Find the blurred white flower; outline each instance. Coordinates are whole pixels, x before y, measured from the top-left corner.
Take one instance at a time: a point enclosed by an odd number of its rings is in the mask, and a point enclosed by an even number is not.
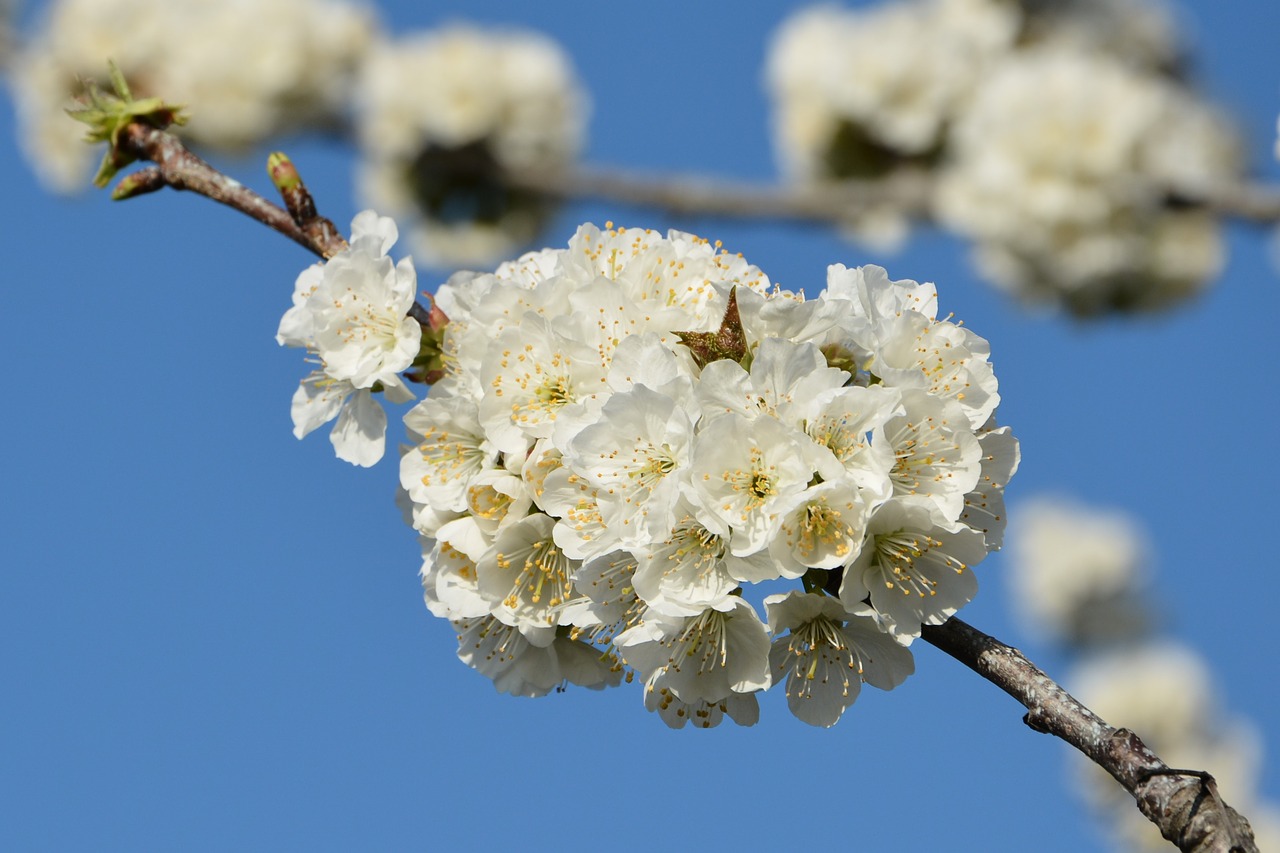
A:
[[[962,111],[987,62],[1012,45],[1019,19],[1012,5],[991,0],[910,0],[854,9],[823,5],[803,10],[783,23],[770,45],[766,71],[767,84],[775,103],[774,132],[779,157],[789,175],[802,180],[875,177],[899,158],[927,156],[939,146],[948,123]]]
[[[880,178],[905,165],[929,166],[943,146],[949,124],[963,111],[987,65],[1014,43],[1020,20],[1014,4],[990,0],[907,0],[854,9],[825,5],[805,9],[784,21],[770,43],[765,77],[773,105],[773,132],[778,159],[790,179],[810,183],[834,180]],[[907,231],[906,217],[888,205],[851,212],[844,227],[857,239],[889,247],[901,242]]]
[[[1147,565],[1149,546],[1134,520],[1117,511],[1091,507],[1060,499],[1040,497],[1020,504],[1010,546],[1012,565],[1008,574],[1015,611],[1027,630],[1062,645],[1088,647],[1141,635],[1152,620],[1143,599],[1148,579]]]
[[[794,713],[818,726],[834,724],[865,681],[888,689],[910,671],[909,645],[925,624],[939,624],[970,600],[977,588],[971,567],[1001,543],[1004,488],[1018,465],[1017,441],[992,418],[999,396],[985,341],[938,314],[934,286],[890,279],[883,269],[832,266],[818,299],[775,289],[761,270],[691,234],[583,225],[564,249],[530,253],[489,273],[456,274],[438,290],[437,306],[449,317],[443,331],[444,376],[405,418],[412,445],[404,450],[400,469],[415,529],[437,541],[424,547],[424,591],[431,613],[453,619],[483,619],[484,637],[502,637],[502,650],[462,656],[505,689],[533,694],[550,682],[554,668],[514,669],[527,644],[546,649],[551,637],[592,644],[611,665],[635,673],[645,688],[645,704],[671,726],[756,721],[755,694],[786,673]],[[769,597],[775,659],[771,667],[769,631],[743,591],[757,584],[788,584],[801,598]]]
[[[953,133],[936,201],[942,222],[975,240],[978,264],[997,284],[1028,300],[1057,302],[1077,314],[1158,308],[1198,291],[1222,266],[1222,249],[1216,219],[1194,203],[1205,188],[1235,179],[1241,165],[1235,139],[1223,119],[1186,91],[1164,80],[1092,53],[1048,47],[1023,51],[999,66],[984,83]]]
[[[99,154],[82,141],[84,128],[64,114],[82,79],[105,81],[109,58],[121,68],[136,97],[157,96],[186,107],[191,121],[176,131],[202,146],[237,152],[285,132],[334,123],[348,100],[355,66],[373,39],[373,16],[366,7],[338,0],[58,0],[47,9],[42,27],[14,58],[11,72],[23,150],[41,179],[53,189],[68,192],[86,187]]]
[[[1213,774],[1223,799],[1252,820],[1259,797],[1258,782],[1261,765],[1261,745],[1253,728],[1241,720],[1230,719],[1222,713],[1217,688],[1205,661],[1186,647],[1168,642],[1154,642],[1089,659],[1077,667],[1069,682],[1073,694],[1113,726],[1131,729],[1170,767],[1205,769]],[[1081,794],[1098,810],[1116,837],[1118,849],[1160,851],[1169,847],[1157,828],[1133,807],[1132,795],[1112,783],[1102,769],[1078,756],[1074,776]],[[1259,850],[1270,849],[1259,840]]]
[[[410,225],[411,237],[426,263],[437,265],[488,265],[534,238],[550,210],[544,198],[506,186],[503,172],[560,170],[571,163],[582,146],[587,109],[585,97],[569,59],[550,38],[531,32],[456,25],[379,45],[371,51],[362,71],[358,95],[360,152],[359,191],[370,205],[389,211]]]

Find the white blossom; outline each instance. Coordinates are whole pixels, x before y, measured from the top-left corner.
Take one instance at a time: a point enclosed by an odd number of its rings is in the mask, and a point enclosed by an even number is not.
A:
[[[370,467],[382,459],[385,449],[386,414],[369,389],[357,389],[348,381],[334,379],[322,370],[315,370],[303,378],[293,396],[290,409],[296,438],[301,439],[322,425],[336,418],[337,422],[329,435],[338,458],[361,467]],[[413,397],[403,385],[388,387],[387,397],[393,402],[406,402]]]
[[[393,221],[366,210],[353,219],[350,246],[300,276],[295,288],[294,305],[282,320],[277,339],[281,344],[305,345],[314,350],[323,361],[325,372],[334,379],[348,381],[356,388],[400,384],[397,374],[408,368],[418,353],[422,330],[417,321],[407,315],[415,299],[416,275],[411,259],[405,258],[395,265],[386,254],[398,235]]]
[[[430,612],[437,617],[453,620],[487,617],[490,609],[488,603],[479,592],[475,561],[446,542],[424,537],[422,541],[423,549],[423,563],[420,574],[426,604]]]
[[[533,640],[521,631],[490,617],[455,621],[458,630],[459,658],[491,679],[499,692],[528,697],[544,696],[566,682],[594,689],[617,684],[621,676],[616,667],[589,645],[568,638],[549,635]]]
[[[296,279],[291,306],[282,317],[276,337],[279,344],[307,348],[320,367],[303,380],[294,396],[291,413],[299,439],[335,417],[339,420],[330,436],[339,458],[365,467],[377,464],[384,452],[386,416],[372,394],[381,391],[390,402],[403,403],[414,397],[398,374],[409,367],[420,350],[421,326],[408,315],[415,296],[416,274],[409,258],[395,264],[385,255],[398,235],[393,221],[366,210],[353,219],[351,244],[324,263],[307,268]]]
[[[710,608],[690,617],[668,617],[653,613],[614,640],[625,661],[641,673],[648,684],[657,674],[664,677],[665,685],[677,697],[686,702],[719,703],[734,693],[748,693],[768,688],[770,681],[768,662],[769,639],[765,628],[752,606],[738,597],[731,597],[723,609]]]
[[[566,465],[585,472],[590,485],[597,490],[603,525],[619,530],[623,547],[639,548],[663,535],[672,528],[681,486],[690,463],[695,424],[687,412],[671,398],[638,384],[632,389],[612,395],[604,405],[597,420],[574,436],[566,448]]]
[[[743,581],[758,581],[769,577],[777,571],[763,552],[744,558],[736,557],[730,552],[727,528],[708,529],[695,515],[695,505],[683,499],[676,507],[671,528],[666,537],[636,551],[637,566],[633,582],[636,591],[651,608],[668,615],[693,616],[708,608],[723,605]]]
[[[849,612],[876,616],[898,642],[908,645],[918,636],[922,625],[939,625],[970,601],[977,592],[977,581],[970,568],[987,556],[982,535],[962,525],[940,526],[931,507],[921,502],[891,501],[882,506],[868,523],[868,537],[857,559],[846,570],[840,590],[840,599]]]
[[[738,725],[752,726],[759,720],[759,706],[756,694],[733,693],[717,702],[708,702],[700,699],[687,702],[676,696],[667,685],[668,677],[662,672],[657,672],[644,686],[644,700],[646,708],[659,714],[660,718],[671,728],[678,729],[690,724],[698,728],[712,728],[720,724],[726,715]]]
[[[773,103],[773,132],[777,154],[785,172],[797,181],[812,183],[834,180],[882,178],[904,165],[929,165],[943,146],[949,126],[965,108],[989,63],[1012,46],[1020,23],[1015,4],[988,0],[909,0],[853,9],[822,5],[803,10],[784,22],[770,44],[765,78]],[[903,241],[907,228],[906,216],[888,203],[850,210],[845,224],[856,238],[892,247]]]
[[[789,708],[798,718],[811,725],[828,727],[834,725],[856,699],[864,682],[885,690],[893,689],[915,671],[912,653],[884,633],[870,617],[849,615],[838,600],[827,596],[793,591],[765,598],[770,632],[774,635],[770,655],[770,664],[776,682],[784,679]]]
[[[818,298],[774,288],[759,268],[692,234],[583,225],[564,249],[532,252],[489,273],[457,274],[440,287],[435,303],[448,317],[440,342],[445,375],[405,418],[410,441],[401,458],[401,481],[416,529],[434,541],[424,557],[424,589],[431,612],[459,621],[464,659],[509,691],[534,696],[559,683],[566,654],[596,648],[600,660],[644,685],[645,705],[670,725],[752,724],[759,716],[755,694],[784,679],[796,713],[817,725],[833,724],[865,681],[888,689],[911,671],[907,646],[925,624],[938,624],[967,603],[977,589],[971,567],[1001,543],[1004,489],[1018,464],[1018,441],[993,418],[999,395],[986,341],[939,315],[934,285],[892,280],[882,268],[832,266]],[[794,590],[769,597],[776,643],[771,669],[769,633],[750,602],[778,587]],[[281,335],[305,341],[317,337],[309,314],[299,308]],[[319,274],[310,271],[297,289],[305,304]],[[812,667],[826,668],[819,683],[807,680]]]
[[[480,591],[491,604],[493,613],[502,623],[520,627],[542,627],[562,624],[563,607],[574,597],[571,578],[577,566],[561,550],[550,533],[555,521],[543,514],[531,514],[510,526],[497,537],[491,549],[476,563]]]
[[[875,431],[873,441],[891,450],[894,460],[889,475],[895,497],[921,499],[936,508],[939,517],[948,521],[959,517],[964,507],[964,498],[978,483],[981,472],[981,449],[960,406],[945,398],[932,396],[917,389],[908,389],[901,394],[903,413],[891,418]]]
[[[415,502],[431,505],[445,510],[462,511],[468,506],[467,490],[475,477],[484,471],[496,468],[498,452],[486,436],[480,424],[475,402],[462,397],[424,399],[405,415],[405,422],[415,445],[401,457],[401,485]]]
[[[1041,497],[1021,504],[1012,537],[1010,587],[1016,608],[1027,629],[1047,639],[1072,646],[1087,646],[1124,639],[1144,632],[1149,617],[1142,602],[1149,579],[1147,562],[1150,548],[1137,522],[1118,510],[1089,506],[1059,498]]]
[[[890,156],[923,155],[936,146],[949,121],[962,110],[987,62],[1011,45],[1020,22],[1013,5],[987,0],[911,0],[856,9],[824,5],[807,8],[783,23],[770,48],[766,76],[775,104],[775,135],[781,159],[790,173],[803,178],[873,177],[880,160]]]
[[[697,436],[690,468],[691,489],[700,508],[699,519],[709,526],[725,526],[730,532],[730,550],[736,556],[745,556],[766,549],[777,534],[786,513],[798,504],[816,471],[815,459],[824,451],[798,430],[789,428],[771,416],[749,419],[737,414],[728,414],[710,420]]]
[[[1240,168],[1238,149],[1226,124],[1188,92],[1163,79],[1094,53],[1049,46],[1022,51],[993,72],[954,131],[936,203],[943,222],[976,240],[979,265],[998,284],[1030,300],[1057,301],[1078,314],[1160,307],[1196,291],[1217,272],[1223,256],[1214,217],[1193,203],[1206,188],[1232,180]],[[1191,204],[1170,205],[1175,196]]]
[[[769,556],[776,564],[775,573],[784,578],[802,578],[810,568],[831,569],[848,565],[859,555],[865,536],[867,523],[871,510],[857,481],[851,476],[841,476],[810,487],[803,492],[799,503],[783,517],[778,533],[769,548]]]
[[[964,507],[959,520],[967,526],[983,534],[988,550],[997,550],[1002,547],[1007,518],[1003,491],[1020,464],[1020,446],[1009,427],[998,427],[993,420],[976,434],[981,450],[979,483],[964,497]]]

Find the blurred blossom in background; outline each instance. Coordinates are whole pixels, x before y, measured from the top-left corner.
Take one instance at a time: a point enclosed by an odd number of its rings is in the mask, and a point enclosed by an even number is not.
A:
[[[1010,586],[1012,609],[1030,632],[1054,644],[1073,660],[1066,687],[1104,720],[1133,730],[1172,768],[1211,769],[1224,798],[1253,822],[1259,850],[1276,849],[1279,809],[1260,794],[1259,779],[1265,750],[1254,725],[1226,713],[1219,684],[1205,660],[1187,645],[1162,635],[1165,619],[1156,606],[1150,539],[1134,518],[1123,513],[1062,498],[1039,497],[1015,506],[1010,533]],[[1095,765],[1075,754],[1071,758],[1074,787],[1112,834],[1117,849],[1157,851],[1169,848],[1157,829],[1134,808],[1132,796]]]
[[[811,183],[885,178],[905,168],[933,172],[939,183],[934,212],[944,226],[975,241],[974,258],[982,273],[1011,294],[1032,303],[1057,304],[1081,316],[1162,308],[1195,293],[1220,272],[1224,256],[1217,221],[1200,203],[1201,194],[1218,184],[1234,182],[1242,172],[1242,153],[1228,122],[1169,72],[1177,64],[1176,31],[1157,5],[1132,2],[1012,3],[999,0],[915,0],[848,9],[825,5],[801,11],[783,24],[770,47],[767,78],[774,105],[774,134],[780,162],[790,179]],[[853,236],[886,246],[902,242],[910,225],[908,214],[889,205],[850,213]]]
[[[424,262],[440,267],[486,265],[514,255],[541,235],[554,208],[546,199],[504,183],[504,171],[558,171],[572,165],[584,142],[588,101],[568,56],[552,39],[537,33],[512,29],[486,29],[460,24],[376,44],[362,67],[356,105],[360,163],[358,169],[359,195],[370,205],[402,222]]]
[[[167,101],[192,107],[192,121],[180,132],[199,147],[243,152],[289,133],[343,126],[350,101],[354,71],[372,43],[376,24],[370,7],[331,0],[189,0],[165,4],[150,0],[62,0],[45,8],[39,30],[25,44],[14,59],[11,84],[18,109],[24,152],[39,176],[52,189],[62,192],[84,191],[100,154],[82,143],[83,127],[67,120],[64,110],[84,79],[104,84],[108,59],[119,65],[137,98],[161,94]]]
[[[1008,576],[1014,610],[1029,633],[1060,646],[1084,648],[1141,637],[1150,629],[1148,608],[1150,547],[1136,521],[1122,512],[1089,506],[1063,498],[1042,497],[1017,504],[1008,547],[1013,566]]]

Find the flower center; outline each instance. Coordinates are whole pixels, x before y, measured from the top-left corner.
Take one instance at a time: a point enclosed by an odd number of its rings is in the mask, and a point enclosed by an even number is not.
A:
[[[921,597],[936,595],[937,582],[925,576],[918,565],[922,557],[931,550],[941,547],[942,542],[922,533],[903,531],[879,535],[875,539],[877,561],[882,569],[886,588],[897,588],[905,595],[915,594]],[[946,555],[938,554],[945,564],[959,571],[964,570],[964,564]]]
[[[727,664],[727,615],[716,610],[709,610],[689,620],[680,631],[663,643],[669,652],[668,667],[674,672],[681,672],[683,665],[690,664],[696,666],[696,673],[710,672]]]
[[[505,570],[519,566],[513,589],[503,601],[504,605],[513,609],[519,606],[521,597],[536,605],[544,604],[549,608],[558,607],[568,599],[571,589],[570,579],[571,563],[550,537],[535,542],[510,554],[499,553],[496,558],[498,567]]]
[[[429,487],[436,483],[444,483],[478,470],[483,466],[485,454],[474,437],[457,435],[433,426],[425,432],[423,442],[418,445],[417,449],[423,461],[432,469],[422,476],[421,480],[424,485]]]

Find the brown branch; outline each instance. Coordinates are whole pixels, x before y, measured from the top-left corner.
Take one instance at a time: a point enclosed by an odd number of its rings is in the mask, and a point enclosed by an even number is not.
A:
[[[882,181],[867,181],[798,187],[776,187],[713,179],[705,176],[659,176],[597,168],[576,170],[508,173],[505,177],[510,185],[562,200],[596,199],[657,208],[673,214],[697,214],[731,218],[766,219],[829,223],[849,220],[851,211],[887,205],[913,215],[924,216],[929,208],[930,182],[925,173],[906,169]]]
[[[155,163],[156,167],[145,169],[124,178],[115,194],[117,198],[126,198],[159,189],[161,184],[177,190],[192,191],[237,210],[279,232],[320,257],[328,257],[332,252],[330,246],[322,244],[301,229],[289,213],[233,179],[223,174],[186,148],[175,135],[140,122],[132,122],[121,132],[119,146],[135,158]],[[133,190],[132,183],[140,184],[140,190]]]
[[[1272,225],[1280,223],[1280,186],[1239,184],[1231,186],[1216,187],[1204,193],[1198,201],[1211,211],[1227,216],[1264,225]]]
[[[1018,651],[953,617],[941,626],[924,626],[921,638],[950,655],[1009,694],[1029,710],[1023,721],[1035,731],[1053,735],[1067,742],[1112,775],[1134,797],[1141,812],[1159,828],[1165,838],[1187,853],[1259,853],[1247,820],[1223,801],[1212,776],[1203,771],[1168,768],[1132,731],[1111,726],[1075,699]]]
[[[168,187],[195,192],[239,211],[283,234],[322,258],[329,259],[349,245],[332,221],[320,215],[313,198],[290,159],[281,152],[273,152],[268,159],[268,173],[286,205],[281,208],[216,169],[192,152],[174,135],[142,121],[133,121],[122,129],[116,145],[131,159],[153,161],[156,165],[140,169],[120,179],[112,195],[115,200],[129,199]],[[426,331],[438,331],[447,320],[434,304],[428,308],[415,301],[408,312]]]
[[[841,224],[860,211],[888,208],[917,220],[931,220],[935,180],[926,170],[902,169],[881,180],[794,186],[755,185],[698,175],[652,175],[606,168],[581,168],[576,170],[508,173],[505,178],[509,185],[561,200],[593,199],[659,209],[674,214]],[[1280,223],[1280,186],[1240,184],[1214,188],[1195,196],[1179,197],[1179,203],[1198,206],[1220,215],[1263,224]]]

